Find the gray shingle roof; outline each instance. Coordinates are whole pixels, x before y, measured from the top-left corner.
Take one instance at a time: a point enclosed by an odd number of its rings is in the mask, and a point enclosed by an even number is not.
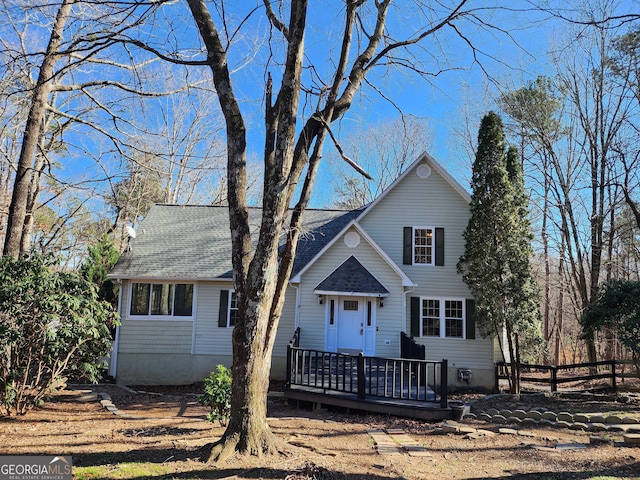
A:
[[[341,292],[364,293],[383,295],[390,293],[354,256],[351,256],[319,284],[314,291],[327,292]]]
[[[231,254],[231,240],[227,207],[184,205],[155,205],[140,224],[136,232],[136,238],[130,241],[130,250],[125,251],[111,273],[110,277],[121,278],[176,279],[230,279],[232,275]],[[361,211],[323,210],[308,209],[303,216],[303,232],[298,244],[298,253],[294,263],[293,276],[302,268]],[[251,208],[250,215],[253,231],[258,232],[261,209]]]

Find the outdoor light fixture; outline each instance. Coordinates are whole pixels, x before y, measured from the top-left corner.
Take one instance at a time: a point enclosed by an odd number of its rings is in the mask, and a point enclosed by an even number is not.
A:
[[[380,308],[384,307],[384,301],[383,297],[378,297],[378,304]]]
[[[323,303],[323,295],[318,295],[318,304],[322,305]]]

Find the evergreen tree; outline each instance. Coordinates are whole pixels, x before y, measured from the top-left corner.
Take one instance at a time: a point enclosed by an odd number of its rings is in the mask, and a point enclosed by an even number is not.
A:
[[[98,300],[105,301],[114,307],[117,307],[118,295],[118,287],[116,283],[106,277],[115,265],[121,254],[107,235],[103,235],[97,244],[88,247],[88,257],[80,268],[80,274],[86,280],[96,285],[98,290]]]
[[[521,346],[542,345],[540,331],[541,322],[537,298],[537,289],[530,265],[530,257],[532,252],[530,226],[527,216],[527,198],[516,148],[507,148],[501,118],[492,111],[483,118],[479,131],[477,152],[473,167],[472,182],[471,217],[464,233],[465,251],[458,264],[458,271],[476,299],[476,319],[479,330],[483,337],[496,335],[504,357],[511,360],[512,367],[509,373],[511,392],[519,393],[518,366],[521,360]]]

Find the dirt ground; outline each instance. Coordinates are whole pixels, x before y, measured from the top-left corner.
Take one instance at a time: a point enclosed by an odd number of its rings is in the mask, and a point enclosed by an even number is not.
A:
[[[527,427],[530,436],[498,433],[498,429],[505,426],[465,420],[464,425],[492,432],[481,435],[468,435],[443,432],[443,424],[325,410],[297,409],[276,395],[269,398],[270,425],[279,440],[280,455],[259,458],[234,457],[222,465],[210,465],[200,461],[207,446],[222,435],[223,427],[203,421],[206,410],[196,402],[196,387],[152,389],[146,386],[145,393],[133,393],[113,385],[93,386],[94,391],[107,392],[120,412],[141,417],[129,418],[113,414],[96,401],[81,404],[69,391],[58,395],[39,409],[19,418],[0,420],[0,454],[34,454],[73,455],[74,478],[125,478],[296,479],[360,479],[371,480],[394,479],[488,479],[492,478],[539,479],[640,478],[640,447],[623,446],[615,436],[607,443],[588,445],[593,433],[555,428]],[[475,400],[497,408],[545,407],[556,411],[615,412],[640,418],[640,401],[610,397],[552,398],[538,395],[517,402],[507,397]],[[379,453],[369,431],[399,429],[424,450],[417,457],[409,450],[393,454]]]

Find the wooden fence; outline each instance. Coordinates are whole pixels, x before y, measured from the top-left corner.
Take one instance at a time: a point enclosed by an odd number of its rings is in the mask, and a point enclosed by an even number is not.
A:
[[[616,367],[624,362],[614,360],[564,365],[556,366],[552,365],[520,364],[520,384],[528,383],[549,385],[551,392],[557,392],[560,385],[569,385],[572,390],[596,390],[605,388],[616,391],[619,372]],[[500,380],[508,379],[508,369],[512,364],[501,362],[496,364],[495,371],[495,379],[496,389],[500,384]],[[588,385],[580,382],[587,382],[593,380],[606,380],[605,384]]]

